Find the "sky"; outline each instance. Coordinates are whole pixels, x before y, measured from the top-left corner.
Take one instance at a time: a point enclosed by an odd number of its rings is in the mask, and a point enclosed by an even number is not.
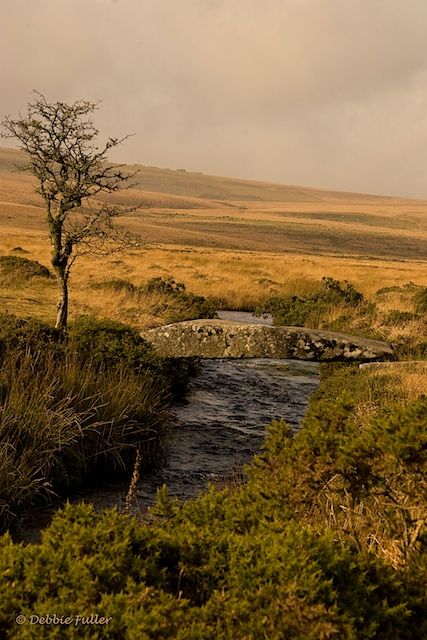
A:
[[[102,137],[135,134],[116,150],[113,160],[163,167],[178,168],[220,175],[351,191],[427,198],[427,2],[423,0],[0,0],[0,117],[24,112],[34,89],[43,93],[49,101],[103,100],[94,118]]]

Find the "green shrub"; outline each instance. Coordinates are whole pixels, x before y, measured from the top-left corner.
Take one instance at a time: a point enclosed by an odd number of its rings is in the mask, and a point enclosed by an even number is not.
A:
[[[82,363],[89,361],[94,365],[101,365],[108,368],[118,366],[131,369],[136,372],[150,372],[174,398],[179,398],[185,395],[188,384],[196,369],[196,359],[163,359],[158,356],[150,343],[141,337],[136,329],[124,324],[107,319],[100,319],[89,316],[81,316],[69,325],[67,347],[69,352],[76,355]]]
[[[68,506],[56,516],[38,545],[14,545],[7,535],[1,540],[0,567],[0,627],[12,638],[40,637],[40,627],[16,626],[16,615],[44,615],[58,611],[65,615],[88,615],[94,611],[112,619],[106,627],[83,625],[59,628],[55,625],[44,625],[43,638],[57,637],[57,631],[69,638],[163,638],[220,640],[258,638],[316,640],[320,638],[408,640],[423,637],[425,625],[422,620],[422,586],[410,583],[405,573],[394,569],[371,554],[363,553],[355,545],[339,543],[333,532],[282,520],[278,511],[272,520],[254,521],[252,527],[245,526],[245,510],[240,507],[241,491],[233,500],[224,492],[210,492],[197,501],[188,503],[183,511],[170,511],[168,520],[159,519],[148,526],[110,510],[98,515],[87,505]]]
[[[61,340],[61,334],[50,325],[35,318],[23,319],[17,317],[11,314],[0,313],[0,361],[9,353],[24,351],[35,353],[41,350],[56,350]]]
[[[391,373],[372,375],[367,372],[362,373],[354,366],[323,365],[323,380],[311,403],[299,435],[289,439],[289,433],[281,423],[274,424],[266,444],[266,455],[260,457],[254,472],[257,487],[273,496],[276,501],[284,503],[294,516],[313,526],[317,524],[330,527],[343,542],[350,539],[360,548],[390,559],[395,564],[405,565],[409,559],[424,553],[427,541],[424,522],[427,517],[424,474],[427,464],[427,438],[425,428],[427,421],[427,398],[422,398],[409,403],[402,389],[394,384]],[[368,418],[355,409],[369,407]]]
[[[185,287],[184,283],[178,282],[171,278],[164,279],[161,277],[156,277],[149,280],[148,282],[141,286],[140,290],[149,293],[156,293],[169,294],[173,295],[175,294],[179,294],[185,291]]]
[[[28,280],[35,277],[38,277],[46,279],[51,279],[52,275],[49,270],[38,262],[33,260],[18,256],[0,256],[0,273],[3,278],[13,281]]]
[[[162,297],[156,308],[156,313],[163,315],[165,323],[170,323],[201,318],[212,318],[216,317],[216,302],[194,294],[187,292],[184,284],[171,278],[164,279],[159,276],[150,280],[139,288],[140,296],[145,293],[152,294],[160,294]]]
[[[300,326],[311,326],[315,328],[326,328],[336,330],[343,330],[353,323],[356,315],[359,319],[364,319],[364,323],[357,329],[362,329],[370,326],[372,316],[375,312],[375,307],[366,301],[361,293],[356,290],[352,284],[346,281],[342,283],[332,278],[323,278],[319,291],[307,297],[293,296],[274,296],[268,299],[256,309],[255,315],[272,314],[275,325]],[[339,304],[344,311],[338,319],[332,322],[326,322],[327,314]],[[348,313],[344,312],[348,307]]]
[[[322,279],[323,286],[320,295],[323,299],[329,302],[344,302],[352,306],[356,306],[364,300],[363,294],[357,291],[352,284],[345,280],[343,284],[340,282],[330,277],[326,277]]]
[[[152,346],[140,336],[137,330],[127,325],[108,319],[100,319],[90,316],[81,316],[69,324],[67,335],[68,339],[67,344],[68,350],[76,354],[83,362],[88,360],[107,367],[122,365],[136,371],[152,368],[160,369],[163,363],[157,356]]]
[[[202,318],[214,318],[217,316],[216,311],[216,306],[215,302],[208,300],[204,297],[189,293],[181,293],[176,301],[178,306],[172,305],[167,311],[165,321],[169,323]]]

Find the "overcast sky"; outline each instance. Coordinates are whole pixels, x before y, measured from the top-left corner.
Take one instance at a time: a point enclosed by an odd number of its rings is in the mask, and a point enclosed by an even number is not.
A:
[[[346,190],[427,197],[427,0],[0,0],[1,116],[24,110],[34,88],[42,92],[49,100],[104,99],[95,121],[104,135],[135,134],[120,150],[114,159],[162,167],[183,168],[216,174]]]

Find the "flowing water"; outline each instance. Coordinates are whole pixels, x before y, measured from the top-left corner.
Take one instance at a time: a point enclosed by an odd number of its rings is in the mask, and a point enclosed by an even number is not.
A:
[[[272,419],[285,418],[292,427],[297,428],[306,410],[308,399],[318,384],[318,371],[316,363],[287,360],[259,359],[223,360],[202,360],[196,377],[191,381],[186,400],[173,406],[166,460],[162,468],[149,474],[140,481],[135,502],[142,508],[153,503],[157,489],[166,483],[170,495],[184,499],[196,496],[210,482],[222,482],[238,474],[243,464],[247,463],[260,448],[265,435],[265,429]],[[114,484],[79,497],[93,502],[98,506],[123,506],[127,485]],[[272,324],[271,318],[256,318],[247,312],[221,311],[217,313],[221,319]]]
[[[170,495],[184,499],[193,497],[206,487],[209,482],[223,482],[239,474],[241,468],[261,447],[265,434],[265,427],[274,419],[285,418],[296,430],[305,412],[309,398],[318,384],[318,371],[316,363],[287,360],[259,359],[225,360],[202,360],[197,374],[190,383],[186,400],[173,405],[168,440],[167,454],[163,467],[140,479],[135,502],[136,508],[143,509],[153,503],[158,487],[167,484]],[[98,508],[116,505],[120,508],[124,503],[128,485],[122,481],[80,493],[72,501],[84,500],[92,503]],[[221,312],[222,319],[251,322],[253,317],[249,313]],[[28,529],[26,536],[31,538],[31,533]],[[260,321],[271,323],[268,318]]]

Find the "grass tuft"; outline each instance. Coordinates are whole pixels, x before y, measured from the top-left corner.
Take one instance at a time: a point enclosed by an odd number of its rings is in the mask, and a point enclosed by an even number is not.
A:
[[[11,282],[17,283],[20,281],[26,281],[36,277],[39,278],[50,279],[53,277],[49,270],[39,262],[18,256],[0,256],[0,274],[4,280]]]

